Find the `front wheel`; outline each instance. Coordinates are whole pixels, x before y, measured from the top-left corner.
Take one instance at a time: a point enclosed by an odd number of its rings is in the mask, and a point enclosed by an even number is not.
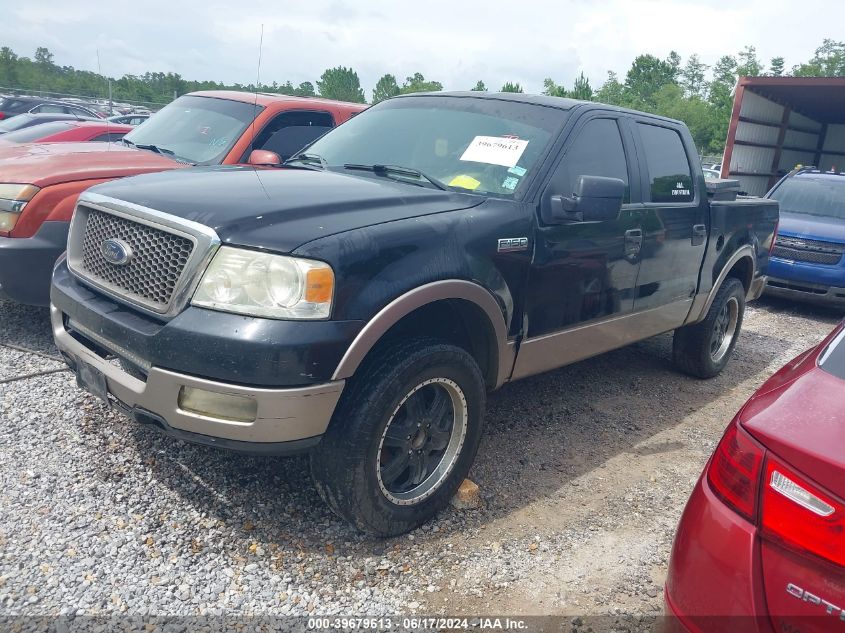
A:
[[[311,457],[311,472],[318,490],[333,511],[366,532],[381,536],[401,534],[418,526],[444,507],[468,473],[480,441],[485,399],[485,384],[478,365],[464,349],[438,341],[419,339],[390,345],[374,355],[349,382],[329,428]]]
[[[673,345],[673,361],[684,372],[700,378],[711,378],[720,373],[727,364],[737,343],[743,320],[745,307],[745,288],[737,278],[727,278],[719,289],[704,320],[698,323],[677,329],[674,334]]]

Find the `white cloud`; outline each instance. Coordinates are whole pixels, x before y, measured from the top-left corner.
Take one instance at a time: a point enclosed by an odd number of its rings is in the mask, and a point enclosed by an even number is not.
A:
[[[723,54],[734,54],[747,44],[754,45],[765,62],[777,54],[787,58],[787,67],[807,60],[824,37],[841,37],[833,27],[845,23],[845,4],[829,2],[816,3],[810,20],[804,8],[786,0],[746,0],[741,3],[716,3],[709,0],[538,0],[520,3],[477,0],[429,0],[425,3],[370,0],[338,0],[306,3],[260,0],[236,4],[219,0],[173,2],[113,0],[106,5],[98,0],[5,0],[0,40],[21,55],[32,55],[38,45],[48,46],[59,64],[96,70],[98,49],[103,72],[113,76],[151,71],[176,72],[187,78],[249,83],[255,78],[261,23],[265,27],[261,81],[315,81],[325,68],[342,64],[356,69],[367,92],[386,71],[395,74],[400,82],[415,71],[442,82],[447,89],[468,89],[480,78],[493,90],[507,81],[519,81],[529,91],[540,91],[546,75],[569,86],[582,69],[597,87],[611,69],[623,76],[636,54],[649,52],[664,58],[673,49],[685,57],[697,52],[705,63],[712,64]]]

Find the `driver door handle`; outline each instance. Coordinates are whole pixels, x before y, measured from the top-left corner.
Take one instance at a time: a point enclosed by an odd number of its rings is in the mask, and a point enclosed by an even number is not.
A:
[[[639,253],[641,249],[643,241],[643,234],[642,229],[632,229],[625,231],[625,253],[627,257],[636,257]]]

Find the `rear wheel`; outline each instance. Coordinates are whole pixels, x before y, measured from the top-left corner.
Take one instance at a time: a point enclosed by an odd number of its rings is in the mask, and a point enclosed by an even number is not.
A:
[[[485,397],[484,381],[476,362],[465,350],[442,342],[421,339],[392,344],[373,356],[349,382],[330,426],[311,458],[311,472],[319,492],[331,509],[363,531],[381,536],[396,535],[417,527],[445,506],[469,471],[480,441]]]
[[[719,289],[704,320],[698,323],[677,329],[674,334],[673,347],[673,361],[684,372],[700,378],[710,378],[721,372],[727,364],[736,345],[741,328],[745,309],[745,288],[737,278],[728,278]]]

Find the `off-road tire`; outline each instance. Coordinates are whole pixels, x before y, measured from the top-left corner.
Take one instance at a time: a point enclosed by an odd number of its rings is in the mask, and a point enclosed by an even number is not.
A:
[[[328,429],[310,457],[311,474],[319,494],[334,512],[364,532],[384,537],[402,534],[419,526],[446,506],[469,471],[478,449],[482,431],[486,394],[483,376],[473,357],[462,348],[435,339],[412,339],[392,343],[371,355],[348,382]],[[432,379],[445,380],[459,388],[465,402],[463,444],[456,451],[448,475],[444,473],[441,483],[424,498],[409,505],[402,505],[391,500],[382,488],[382,479],[379,467],[383,436],[397,409],[417,386]]]
[[[738,340],[744,316],[746,291],[740,280],[733,277],[726,279],[718,291],[704,320],[675,330],[673,342],[673,362],[683,372],[699,378],[710,378],[716,376],[725,368],[731,357]],[[735,323],[729,344],[720,356],[715,357],[711,347],[714,343],[714,335],[720,318],[728,306],[730,313],[733,309],[731,305],[736,308]]]

